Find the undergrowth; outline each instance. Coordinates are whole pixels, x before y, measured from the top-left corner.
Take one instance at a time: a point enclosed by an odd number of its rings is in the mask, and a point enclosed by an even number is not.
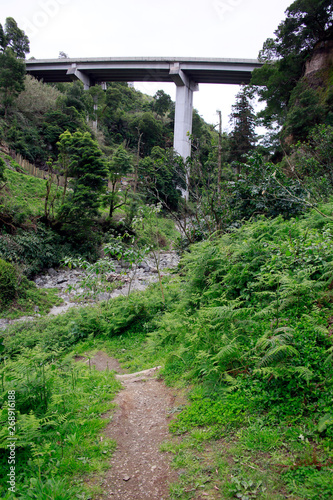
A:
[[[167,383],[188,388],[190,404],[180,408],[170,427],[171,431],[182,436],[181,446],[169,444],[164,447],[174,454],[174,467],[181,470],[179,482],[171,486],[171,498],[194,498],[204,491],[210,498],[275,499],[332,499],[333,430],[332,339],[333,234],[332,205],[319,207],[328,218],[315,211],[299,219],[261,219],[232,232],[192,246],[181,262],[180,275],[164,280],[165,301],[156,284],[142,293],[134,293],[95,307],[72,311],[53,320],[43,319],[29,325],[16,325],[3,333],[3,364],[5,385],[12,379],[21,392],[22,414],[28,419],[30,409],[38,420],[55,411],[62,412],[61,402],[52,407],[53,375],[60,388],[65,353],[72,351],[72,355],[104,347],[132,371],[157,364],[163,364],[163,375]],[[47,361],[37,364],[32,386],[39,396],[31,399],[27,384],[10,374],[30,358],[45,356]],[[33,461],[33,443],[26,446],[27,460]],[[48,381],[42,392],[37,378]],[[41,478],[46,489],[49,475]],[[38,429],[43,443],[44,426]],[[22,478],[26,486],[31,479]]]

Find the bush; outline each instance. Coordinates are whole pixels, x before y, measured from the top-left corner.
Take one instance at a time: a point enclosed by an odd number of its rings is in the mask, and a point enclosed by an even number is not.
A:
[[[38,224],[37,232],[19,230],[16,235],[3,235],[0,240],[0,257],[8,261],[19,265],[25,275],[31,277],[46,268],[59,265],[63,256],[60,237],[55,233],[41,224]]]
[[[0,307],[8,303],[13,300],[16,296],[19,285],[17,272],[14,266],[0,258]]]

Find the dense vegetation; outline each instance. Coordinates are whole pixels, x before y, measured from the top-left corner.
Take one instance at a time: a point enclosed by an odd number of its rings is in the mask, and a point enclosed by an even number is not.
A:
[[[0,497],[10,499],[87,499],[98,493],[97,483],[86,484],[82,478],[101,475],[116,444],[100,437],[107,420],[100,416],[112,407],[113,396],[120,388],[111,372],[99,373],[75,361],[79,355],[102,348],[119,359],[125,367],[135,370],[161,364],[164,381],[186,391],[190,403],[178,409],[169,430],[183,439],[169,441],[162,448],[174,454],[173,465],[180,470],[179,481],[171,486],[171,498],[189,499],[203,491],[212,498],[328,500],[333,497],[332,465],[333,421],[333,354],[332,335],[333,239],[332,4],[327,0],[295,0],[286,11],[286,18],[259,53],[264,66],[254,72],[252,86],[241,87],[230,117],[231,134],[219,133],[193,112],[192,157],[184,160],[171,148],[175,104],[162,90],[150,98],[124,83],[108,83],[105,92],[98,85],[85,92],[80,82],[46,85],[24,75],[24,58],[29,50],[29,40],[11,17],[0,28],[0,315],[10,317],[39,310],[42,316],[57,299],[54,290],[44,294],[29,279],[51,266],[78,265],[86,269],[91,290],[102,290],[104,272],[113,268],[109,257],[121,258],[130,266],[137,266],[150,250],[155,258],[158,283],[141,292],[69,312],[56,318],[41,317],[30,323],[16,323],[1,332],[0,357],[0,464]],[[12,422],[11,403],[15,389],[16,489],[8,492],[7,464],[8,422]],[[182,258],[179,266],[170,277],[161,276],[158,253],[171,242]],[[34,178],[10,156],[15,152],[43,169],[43,178]],[[258,119],[272,129],[266,138],[257,138],[255,130]],[[257,117],[253,107],[255,94],[268,105]],[[189,200],[182,199],[181,190],[188,187]],[[319,70],[312,68],[320,55]]]
[[[36,484],[29,477],[37,477],[38,488],[50,488],[47,479],[51,470],[55,488],[64,482],[63,473],[70,466],[75,474],[96,468],[94,460],[102,450],[80,442],[79,437],[88,425],[94,435],[102,427],[91,401],[88,415],[81,414],[80,399],[88,389],[84,384],[96,383],[92,398],[103,388],[106,406],[113,383],[111,374],[86,376],[71,361],[73,354],[90,348],[111,350],[135,370],[163,361],[165,379],[171,383],[187,385],[191,381],[191,405],[185,408],[172,423],[171,430],[178,433],[193,432],[189,450],[210,438],[238,443],[238,452],[234,450],[231,464],[220,466],[219,484],[227,498],[235,487],[234,476],[250,485],[254,475],[249,468],[237,465],[236,454],[248,457],[257,450],[266,454],[250,458],[257,469],[262,469],[262,460],[270,472],[254,482],[258,498],[280,498],[283,490],[296,494],[295,498],[317,498],[317,490],[321,491],[321,498],[330,498],[333,486],[331,472],[333,435],[331,310],[332,292],[332,220],[314,211],[305,217],[284,221],[280,218],[247,223],[232,233],[196,244],[181,262],[181,280],[176,274],[164,284],[164,301],[157,285],[146,292],[116,299],[98,307],[72,311],[65,316],[12,327],[3,333],[3,358],[8,359],[2,369],[3,398],[15,384],[18,414],[18,450],[22,469],[18,470],[21,496]],[[178,461],[188,453],[185,444],[177,453]],[[331,214],[332,204],[320,207],[323,214]],[[2,411],[3,423],[8,418],[5,405]],[[198,426],[206,431],[202,434],[191,431]],[[30,460],[31,468],[28,475],[24,464]],[[78,459],[86,456],[85,469]],[[190,498],[184,492],[188,487],[183,484],[183,498]],[[83,427],[77,426],[78,411]],[[2,441],[5,446],[6,431],[4,427]],[[76,463],[69,466],[68,456]]]

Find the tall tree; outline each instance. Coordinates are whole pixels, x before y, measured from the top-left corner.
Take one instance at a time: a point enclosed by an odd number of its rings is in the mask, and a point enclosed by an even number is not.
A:
[[[158,115],[162,116],[168,111],[172,109],[173,102],[172,101],[171,97],[162,90],[159,90],[155,93],[154,98],[155,100],[154,105],[154,109]]]
[[[230,116],[230,121],[233,126],[233,130],[230,135],[230,157],[232,161],[239,163],[244,161],[245,155],[249,153],[254,149],[256,140],[255,127],[255,116],[252,104],[253,94],[253,89],[248,86],[244,86],[236,96],[236,102],[232,107],[232,112]],[[239,174],[239,166],[237,166],[237,171]]]
[[[121,181],[121,178],[129,173],[132,167],[132,156],[126,151],[122,145],[120,145],[115,152],[108,164],[109,174],[109,188],[103,199],[103,205],[109,207],[109,216],[111,219],[114,211],[127,203],[128,190],[122,193],[123,197],[119,191],[119,185]]]
[[[0,23],[0,54],[10,50],[17,58],[24,59],[26,54],[30,52],[29,44],[29,40],[27,36],[24,31],[19,28],[16,22],[12,17],[7,17],[4,28]]]
[[[10,17],[6,19],[4,28],[0,23],[0,92],[5,119],[7,117],[8,111],[19,94],[24,89],[25,69],[25,64],[23,60],[29,51],[29,42],[28,38],[22,30],[18,28],[16,21]]]
[[[62,206],[58,217],[64,231],[68,233],[78,242],[86,239],[97,215],[101,196],[106,187],[107,169],[103,155],[96,141],[94,141],[88,132],[84,133],[78,131],[72,134],[67,132],[62,136],[60,136],[60,143],[65,142],[66,155],[70,155],[70,163],[68,167],[71,177],[70,184],[71,190],[67,192],[66,198]]]

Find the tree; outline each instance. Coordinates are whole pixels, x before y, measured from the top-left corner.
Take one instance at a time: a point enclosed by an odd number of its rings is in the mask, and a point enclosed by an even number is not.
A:
[[[177,210],[181,197],[181,189],[185,189],[185,171],[183,162],[181,157],[173,152],[173,150],[164,150],[156,145],[152,150],[151,155],[140,160],[138,172],[140,181],[141,188],[145,194],[147,203],[154,203],[161,202],[166,207],[171,210]]]
[[[162,90],[159,90],[155,93],[154,98],[155,100],[153,108],[155,110],[158,115],[162,116],[168,111],[172,108],[173,103],[171,97]]]
[[[145,154],[149,154],[154,146],[161,146],[163,141],[162,132],[162,126],[161,122],[157,120],[151,112],[146,112],[135,115],[130,124],[133,131],[133,136],[136,137],[138,128],[142,132],[143,144],[143,149]]]
[[[16,22],[13,18],[9,17],[6,20],[4,29],[0,23],[0,53],[4,53],[9,51],[17,58],[24,59],[26,54],[30,52],[29,44],[29,40],[24,31],[19,28]]]
[[[290,106],[290,100],[293,90],[304,73],[305,63],[312,55],[319,43],[325,43],[331,40],[333,35],[333,8],[331,0],[296,0],[286,9],[286,19],[282,21],[275,32],[275,38],[270,38],[266,40],[259,54],[259,60],[264,63],[262,67],[254,70],[251,83],[256,86],[260,101],[266,101],[267,107],[259,113],[264,125],[269,126],[276,122],[281,125],[285,122]],[[307,113],[305,108],[302,113]]]
[[[56,108],[56,102],[61,94],[55,87],[46,84],[29,75],[25,75],[24,89],[18,97],[16,103],[17,109],[27,117],[35,122],[40,123],[44,118],[45,113]]]
[[[236,95],[236,102],[232,107],[232,112],[230,116],[230,122],[233,124],[234,128],[230,135],[230,157],[232,161],[239,163],[243,161],[245,156],[254,149],[256,140],[255,127],[255,115],[251,101],[253,97],[253,88],[246,86]],[[237,171],[239,174],[239,164],[237,167]]]
[[[103,155],[96,141],[94,141],[88,132],[83,133],[79,131],[72,134],[66,132],[66,150],[70,157],[70,163],[68,167],[71,177],[70,186],[71,190],[67,192],[66,198],[62,206],[58,215],[59,222],[61,223],[61,229],[70,235],[74,241],[78,243],[87,240],[97,214],[100,203],[100,197],[106,186],[107,169]],[[60,143],[64,140],[64,136],[60,136]]]
[[[25,68],[24,64],[19,60],[10,52],[6,52],[0,55],[0,91],[2,100],[2,104],[4,112],[4,118],[7,119],[9,109],[14,103],[15,99],[24,88]]]
[[[121,178],[129,173],[132,167],[132,156],[120,145],[117,149],[112,157],[111,161],[108,162],[109,175],[109,179],[111,187],[103,197],[103,205],[109,207],[109,217],[112,218],[114,211],[127,203],[128,190],[124,192],[124,196],[122,199],[120,192],[119,185]]]
[[[19,29],[16,22],[12,17],[7,18],[4,28],[0,23],[0,90],[5,120],[7,117],[8,111],[15,99],[24,88],[25,68],[24,58],[25,54],[29,52],[29,41],[23,30]]]
[[[68,177],[70,173],[71,158],[72,146],[72,134],[67,130],[59,136],[59,140],[60,139],[57,145],[59,152],[57,164],[60,174],[64,176],[64,187],[62,197],[62,203],[64,203],[66,195],[67,188],[68,182]]]

